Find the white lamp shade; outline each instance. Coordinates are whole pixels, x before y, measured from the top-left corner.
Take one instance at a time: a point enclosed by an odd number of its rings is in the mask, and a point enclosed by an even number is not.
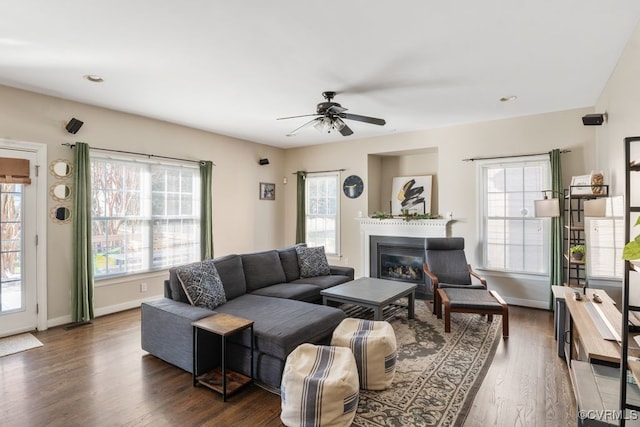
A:
[[[559,217],[560,215],[559,200],[556,198],[550,198],[552,199],[534,200],[534,217]]]

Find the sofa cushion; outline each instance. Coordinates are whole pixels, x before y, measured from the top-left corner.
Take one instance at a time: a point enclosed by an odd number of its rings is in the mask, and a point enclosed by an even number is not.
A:
[[[332,332],[346,316],[342,310],[332,307],[305,302],[250,294],[245,294],[217,308],[215,312],[221,312],[231,314],[248,319],[254,320],[255,350],[284,360],[289,353],[299,345],[305,342],[316,343],[331,336]],[[250,348],[250,333],[232,335],[228,340],[241,344],[245,347]]]
[[[278,250],[279,257],[283,268],[285,273],[286,281],[289,282],[300,278],[300,273],[298,261],[298,257],[296,251],[296,246],[306,246],[306,244],[297,244],[299,245],[292,246]]]
[[[306,278],[302,278],[289,283],[290,285],[299,284],[307,284],[315,286],[321,289],[326,289],[352,280],[349,276],[337,275],[330,275],[326,276],[319,276]]]
[[[192,264],[177,268],[176,273],[191,304],[195,306],[211,309],[215,308],[222,304],[226,303],[226,298],[224,288],[215,266],[213,260],[206,260],[196,264]]]
[[[241,255],[246,282],[246,289],[248,293],[270,285],[286,282],[286,278],[277,250],[268,251]]]
[[[330,274],[330,268],[325,253],[324,246],[317,247],[296,247],[296,251],[300,270],[300,278],[305,278],[310,277],[321,276]]]
[[[301,301],[314,302],[320,300],[320,287],[310,284],[300,283],[302,284],[283,283],[273,285],[258,289],[252,292],[252,294],[266,296],[291,299]]]
[[[238,255],[227,255],[213,260],[216,267],[225,291],[226,299],[230,300],[246,293],[246,282],[241,257]]]

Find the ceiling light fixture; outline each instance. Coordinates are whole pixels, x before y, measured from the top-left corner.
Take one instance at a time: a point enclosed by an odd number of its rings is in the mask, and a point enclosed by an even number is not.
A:
[[[104,80],[101,76],[97,75],[85,75],[84,78],[91,82],[97,83],[101,83],[105,81]]]
[[[513,95],[510,96],[502,97],[500,99],[501,102],[508,102],[513,101],[517,99],[517,96]]]

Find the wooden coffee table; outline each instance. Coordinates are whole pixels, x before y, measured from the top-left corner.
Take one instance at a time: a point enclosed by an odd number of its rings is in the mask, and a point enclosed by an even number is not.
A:
[[[409,319],[414,319],[415,292],[417,284],[374,278],[364,277],[349,282],[326,289],[321,291],[324,306],[330,301],[348,304],[352,304],[359,307],[373,310],[374,314],[374,320],[384,320],[386,308],[407,309]],[[397,301],[403,297],[408,297],[408,305],[400,305]],[[387,318],[399,310],[387,310]]]

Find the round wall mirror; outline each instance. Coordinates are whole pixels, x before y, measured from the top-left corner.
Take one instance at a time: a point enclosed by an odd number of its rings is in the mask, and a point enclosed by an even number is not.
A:
[[[71,176],[72,170],[72,166],[69,161],[62,159],[51,162],[50,166],[50,170],[53,175],[57,177],[62,178]]]
[[[53,199],[59,201],[65,201],[71,197],[71,188],[68,184],[58,183],[60,184],[55,184],[51,186],[50,190],[50,194]]]
[[[59,222],[64,223],[70,221],[71,217],[71,212],[69,208],[60,206],[55,207],[51,208],[50,215],[53,220]]]

